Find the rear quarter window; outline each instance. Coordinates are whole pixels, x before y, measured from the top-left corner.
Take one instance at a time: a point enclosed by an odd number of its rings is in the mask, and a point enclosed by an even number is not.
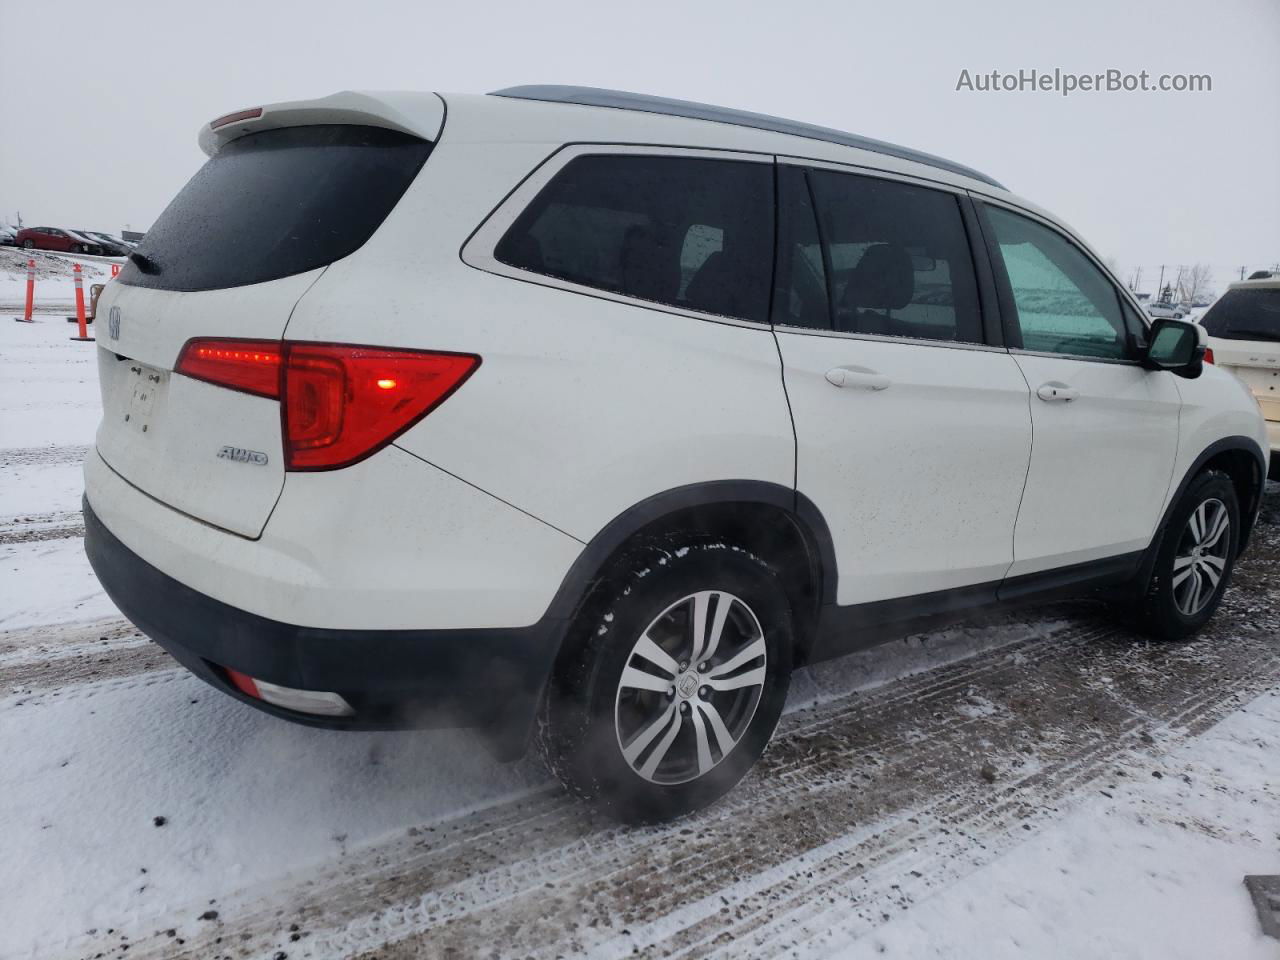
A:
[[[770,163],[643,155],[591,155],[575,158],[559,171],[519,216],[495,247],[495,258],[504,264],[577,284],[658,303],[760,322],[767,322],[773,241],[773,172]]]
[[[403,133],[369,126],[317,125],[279,129],[245,136],[229,142],[197,172],[162,214],[136,250],[155,266],[147,273],[131,260],[121,272],[120,281],[130,285],[177,291],[211,290],[264,282],[324,266],[354,252],[370,238],[415,178],[431,151],[432,144]]]

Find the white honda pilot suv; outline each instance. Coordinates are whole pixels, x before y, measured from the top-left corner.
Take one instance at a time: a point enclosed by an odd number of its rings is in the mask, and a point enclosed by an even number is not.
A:
[[[1234,377],[1203,363],[1204,331],[1190,323],[1151,319],[1074,231],[978,172],[914,150],[777,118],[612,91],[544,85],[473,95],[351,93],[244,110],[212,121],[198,137],[209,159],[166,210],[99,302],[107,333],[97,342],[104,415],[86,470],[86,550],[106,590],[128,618],[195,674],[232,696],[283,718],[338,727],[480,726],[503,758],[522,755],[532,733],[560,778],[622,820],[659,820],[708,804],[738,781],[762,753],[782,710],[791,670],[991,605],[1107,590],[1154,636],[1187,636],[1212,616],[1259,509],[1268,449],[1258,404]]]

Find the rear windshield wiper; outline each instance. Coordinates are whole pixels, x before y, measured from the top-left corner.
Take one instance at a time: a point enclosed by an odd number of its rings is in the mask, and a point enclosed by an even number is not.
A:
[[[137,266],[142,273],[154,275],[160,272],[159,265],[152,259],[144,254],[134,251],[129,254],[128,259]]]

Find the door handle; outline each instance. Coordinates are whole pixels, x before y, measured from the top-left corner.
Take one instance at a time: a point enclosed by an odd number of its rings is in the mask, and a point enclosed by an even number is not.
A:
[[[1040,386],[1036,392],[1040,400],[1047,402],[1069,402],[1078,398],[1079,394],[1077,390],[1060,381],[1050,381]]]
[[[835,386],[880,391],[888,388],[892,384],[890,378],[868,368],[853,366],[831,368],[825,375],[826,380]]]

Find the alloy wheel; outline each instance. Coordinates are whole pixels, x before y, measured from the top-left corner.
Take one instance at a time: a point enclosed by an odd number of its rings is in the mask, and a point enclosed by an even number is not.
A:
[[[748,730],[762,695],[769,665],[765,637],[757,616],[743,600],[727,592],[708,590],[686,595],[659,614],[636,640],[623,671],[615,698],[615,729],[619,748],[633,771],[646,780],[663,785],[685,783],[705,775],[727,757]]]
[[[1192,513],[1184,529],[1174,558],[1171,583],[1174,601],[1179,611],[1186,616],[1193,616],[1202,611],[1215,594],[1227,567],[1227,557],[1230,544],[1230,517],[1226,506],[1221,500],[1214,498],[1203,501]]]

